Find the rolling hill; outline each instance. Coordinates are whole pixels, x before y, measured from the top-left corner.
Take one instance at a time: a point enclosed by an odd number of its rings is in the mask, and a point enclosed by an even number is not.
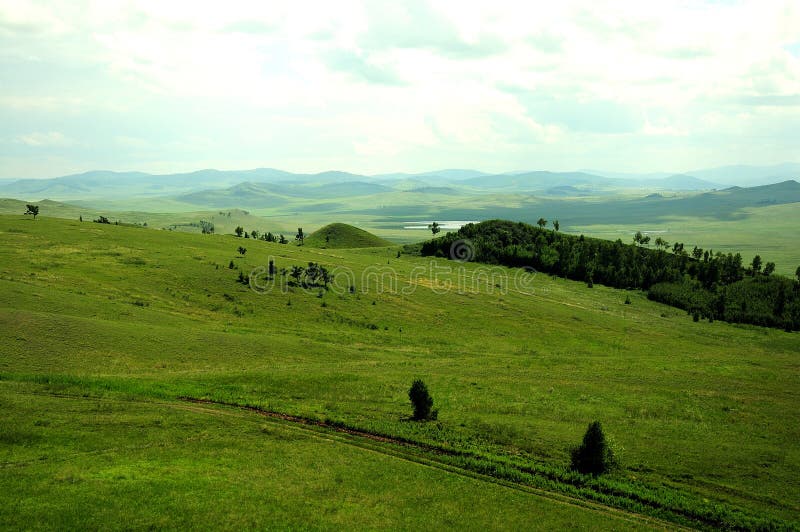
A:
[[[2,465],[14,474],[0,475],[0,524],[9,529],[42,522],[56,529],[126,524],[136,528],[284,524],[305,528],[496,525],[497,512],[509,512],[509,527],[611,527],[792,528],[800,518],[800,457],[796,454],[799,349],[796,335],[762,328],[693,321],[684,313],[647,300],[642,294],[541,276],[520,276],[516,270],[404,254],[397,258],[383,249],[331,250],[250,240],[244,257],[235,251],[243,241],[233,236],[189,234],[21,215],[0,217],[0,378]],[[569,471],[570,452],[592,420],[600,420],[620,456],[621,468],[607,475],[588,477]],[[265,268],[271,259],[279,270],[318,262],[336,275],[328,288],[286,283],[281,273],[269,280]],[[425,379],[440,413],[437,422],[411,422],[407,390],[414,377]],[[147,499],[140,509],[126,501]]]
[[[348,224],[340,223],[332,223],[321,228],[305,238],[304,245],[311,247],[336,249],[343,248],[366,248],[391,246],[393,244],[368,232]]]

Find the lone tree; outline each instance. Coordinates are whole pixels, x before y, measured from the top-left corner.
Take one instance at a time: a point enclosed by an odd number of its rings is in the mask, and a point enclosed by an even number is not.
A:
[[[241,246],[239,246],[238,249],[239,254],[243,256],[244,255],[246,254],[247,250],[247,249]]]
[[[39,206],[30,204],[26,204],[27,211],[23,214],[28,215],[32,215],[35,221],[36,216],[39,214]]]
[[[538,219],[537,224],[540,228],[544,228],[547,224],[547,220],[543,218],[539,218],[541,219]]]
[[[236,233],[237,237],[241,237],[244,232],[244,231],[243,227],[239,226],[238,225],[235,229],[235,235]]]
[[[571,450],[571,469],[586,474],[598,475],[609,471],[616,466],[616,461],[612,451],[606,441],[601,425],[599,421],[593,421],[588,427],[581,444]]]
[[[553,222],[553,226],[555,231],[558,232],[560,227],[560,224],[558,220],[554,220]]]
[[[433,404],[433,399],[430,395],[427,387],[423,381],[416,378],[413,382],[408,394],[414,410],[413,415],[413,420],[434,420],[437,418],[438,410],[432,410]]]
[[[764,267],[763,271],[763,275],[768,276],[774,273],[776,266],[774,262],[767,262]]]
[[[299,244],[302,245],[304,244],[304,233],[302,228],[298,228],[297,233],[295,237],[295,240],[299,241]]]
[[[428,227],[432,233],[434,235],[438,234],[441,230],[439,223],[435,221],[428,225]]]

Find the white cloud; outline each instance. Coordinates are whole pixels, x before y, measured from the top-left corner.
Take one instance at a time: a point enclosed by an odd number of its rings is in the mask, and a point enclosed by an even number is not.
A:
[[[231,169],[251,163],[305,171],[324,170],[331,164],[350,171],[422,170],[450,166],[479,166],[487,170],[598,167],[623,170],[676,170],[676,158],[650,144],[657,139],[670,139],[669,148],[698,157],[688,167],[720,164],[777,162],[761,158],[797,159],[784,137],[796,126],[800,96],[800,58],[797,49],[800,8],[794,1],[661,3],[564,1],[543,4],[508,0],[477,2],[437,0],[394,3],[359,1],[296,3],[288,1],[214,3],[110,0],[90,2],[0,0],[0,71],[6,73],[0,104],[0,136],[17,140],[17,146],[59,147],[67,168],[104,164],[125,168],[161,163],[164,171],[191,169],[192,161]],[[116,145],[128,148],[113,152],[118,159],[97,160],[96,152]],[[749,142],[776,146],[760,152],[731,148]],[[13,168],[24,168],[26,154],[6,153],[4,157],[19,157]],[[30,164],[32,176],[42,166]]]
[[[60,132],[53,131],[49,132],[35,132],[18,136],[15,140],[17,142],[32,147],[60,147],[73,145],[75,142]]]

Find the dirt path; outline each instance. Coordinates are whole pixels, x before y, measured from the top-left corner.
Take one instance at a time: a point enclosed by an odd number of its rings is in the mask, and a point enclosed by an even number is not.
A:
[[[372,434],[368,432],[335,425],[324,422],[280,413],[265,411],[254,407],[186,397],[178,399],[194,406],[184,405],[184,409],[199,413],[215,415],[224,414],[220,407],[225,408],[232,415],[236,410],[255,414],[281,424],[283,428],[299,431],[309,436],[358,447],[363,450],[385,455],[395,458],[481,481],[488,482],[518,491],[545,498],[560,504],[589,510],[655,529],[672,530],[692,530],[675,523],[666,521],[624,510],[603,505],[599,503],[493,477],[438,461],[433,457],[425,457],[411,451],[418,450],[426,453],[458,455],[457,451],[450,452],[437,448],[414,442]],[[181,405],[170,405],[179,409]],[[193,405],[207,405],[200,408]]]
[[[244,420],[266,419],[278,425],[284,430],[295,432],[314,438],[356,447],[366,452],[371,452],[480,481],[487,482],[543,498],[562,505],[593,511],[637,525],[659,530],[691,530],[674,523],[612,507],[591,501],[508,481],[455,466],[436,460],[436,456],[445,454],[456,455],[457,451],[450,452],[431,446],[373,434],[367,432],[301,417],[266,411],[253,407],[181,396],[178,402],[129,398],[87,397],[62,393],[21,392],[25,394],[55,397],[61,399],[124,403],[142,403],[204,415],[233,417]],[[71,454],[58,461],[67,461],[82,454],[102,454],[125,450],[129,448],[112,448],[95,450]],[[40,460],[27,460],[22,462],[2,464],[5,467],[23,467]]]

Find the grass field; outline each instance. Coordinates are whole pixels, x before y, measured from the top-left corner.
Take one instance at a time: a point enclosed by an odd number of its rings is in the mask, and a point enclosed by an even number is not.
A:
[[[677,310],[648,301],[642,295],[541,276],[518,278],[513,270],[497,269],[471,283],[480,266],[396,254],[396,248],[322,250],[248,240],[244,258],[234,251],[243,241],[232,236],[190,234],[54,219],[3,215],[0,220],[0,398],[8,414],[2,421],[2,466],[15,475],[2,475],[4,504],[18,509],[0,514],[9,527],[20,514],[34,521],[83,527],[126,521],[128,509],[113,497],[155,497],[135,526],[188,526],[225,519],[224,501],[242,500],[234,525],[286,523],[302,526],[458,525],[459,511],[475,511],[475,529],[499,514],[508,529],[532,519],[543,528],[569,525],[617,529],[630,523],[599,521],[593,509],[563,511],[531,494],[508,495],[503,488],[357,450],[337,441],[324,448],[312,436],[298,438],[246,413],[220,417],[182,407],[176,396],[207,398],[338,423],[448,449],[462,449],[495,460],[513,460],[533,470],[563,470],[568,463],[568,447],[577,443],[590,420],[600,419],[620,454],[623,467],[607,480],[700,505],[719,505],[796,526],[800,517],[800,430],[795,419],[800,400],[800,343],[795,333],[720,323],[695,322]],[[279,268],[318,262],[340,274],[332,290],[273,287],[260,293],[236,282],[237,270],[248,273],[272,258]],[[440,410],[438,423],[412,423],[406,390],[414,377],[425,379]],[[262,505],[261,493],[294,489]],[[85,513],[59,511],[82,503],[89,505]],[[199,494],[213,484],[214,497]],[[426,513],[412,514],[421,500]]]
[[[43,387],[4,382],[0,386],[0,402],[7,414],[1,429],[3,473],[0,477],[0,523],[5,529],[170,528],[299,528],[340,527],[377,528],[391,527],[432,529],[446,527],[476,529],[497,526],[499,515],[507,529],[528,528],[532,521],[549,528],[580,526],[645,529],[649,522],[617,512],[584,507],[391,456],[341,437],[295,428],[234,411],[158,402],[143,402],[117,396],[95,398],[55,396],[44,393]]]

